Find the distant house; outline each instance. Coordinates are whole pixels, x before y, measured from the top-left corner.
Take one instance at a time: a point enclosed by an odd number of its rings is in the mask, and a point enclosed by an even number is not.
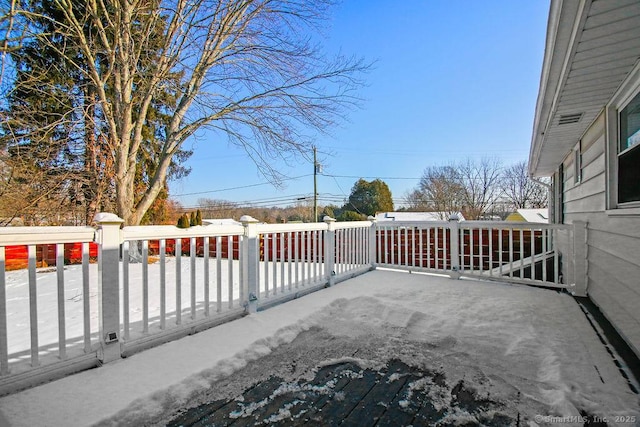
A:
[[[553,223],[579,224],[587,229],[586,248],[575,259],[586,278],[587,293],[635,352],[640,355],[640,65],[640,4],[637,0],[573,1],[551,0],[542,75],[535,114],[528,170],[532,176],[551,176],[553,184],[552,209]]]
[[[544,209],[517,209],[517,211],[507,216],[506,221],[522,222],[539,223],[549,223],[549,216],[548,209]]]
[[[447,212],[385,212],[381,213],[377,213],[375,217],[377,221],[439,221],[448,220],[451,214]],[[453,214],[457,215],[460,221],[464,221],[465,219],[461,212],[453,213]]]

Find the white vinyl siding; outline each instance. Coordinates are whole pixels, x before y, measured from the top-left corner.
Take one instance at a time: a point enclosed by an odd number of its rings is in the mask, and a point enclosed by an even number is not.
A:
[[[587,260],[588,264],[588,294],[636,352],[640,356],[640,275],[640,219],[636,217],[612,217],[606,213],[606,190],[605,121],[602,113],[585,134],[582,140],[582,181],[576,184],[574,178],[574,157],[572,151],[567,157],[563,165],[565,171],[564,184],[563,204],[565,224],[580,220],[588,222]]]

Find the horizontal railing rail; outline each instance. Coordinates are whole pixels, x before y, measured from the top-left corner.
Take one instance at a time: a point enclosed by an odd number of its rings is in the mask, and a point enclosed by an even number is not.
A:
[[[468,221],[399,222],[375,221],[338,222],[328,217],[322,223],[262,224],[247,216],[241,218],[242,225],[207,225],[182,229],[172,226],[122,226],[122,220],[111,213],[96,216],[97,227],[9,227],[0,229],[0,395],[75,371],[115,360],[141,350],[298,297],[378,267],[432,272],[561,288],[570,287],[565,273],[567,261],[573,257],[573,247],[586,240],[586,227],[572,240],[576,227],[569,225]],[[7,271],[7,253],[19,258],[16,271]],[[568,243],[559,250],[558,236]]]

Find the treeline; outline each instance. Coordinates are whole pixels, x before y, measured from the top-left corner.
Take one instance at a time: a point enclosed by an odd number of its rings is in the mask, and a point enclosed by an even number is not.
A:
[[[535,181],[529,177],[526,162],[522,161],[506,167],[505,168],[498,159],[484,159],[477,161],[470,159],[444,166],[433,166],[425,169],[418,185],[405,196],[408,211],[428,211],[439,212],[444,220],[451,214],[460,212],[469,220],[505,218],[509,213],[520,208],[545,208],[548,202],[548,182]]]

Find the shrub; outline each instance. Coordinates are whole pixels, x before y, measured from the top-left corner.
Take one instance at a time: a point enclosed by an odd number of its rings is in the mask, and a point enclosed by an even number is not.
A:
[[[185,212],[179,219],[177,225],[178,228],[189,228],[190,226],[189,218]]]

